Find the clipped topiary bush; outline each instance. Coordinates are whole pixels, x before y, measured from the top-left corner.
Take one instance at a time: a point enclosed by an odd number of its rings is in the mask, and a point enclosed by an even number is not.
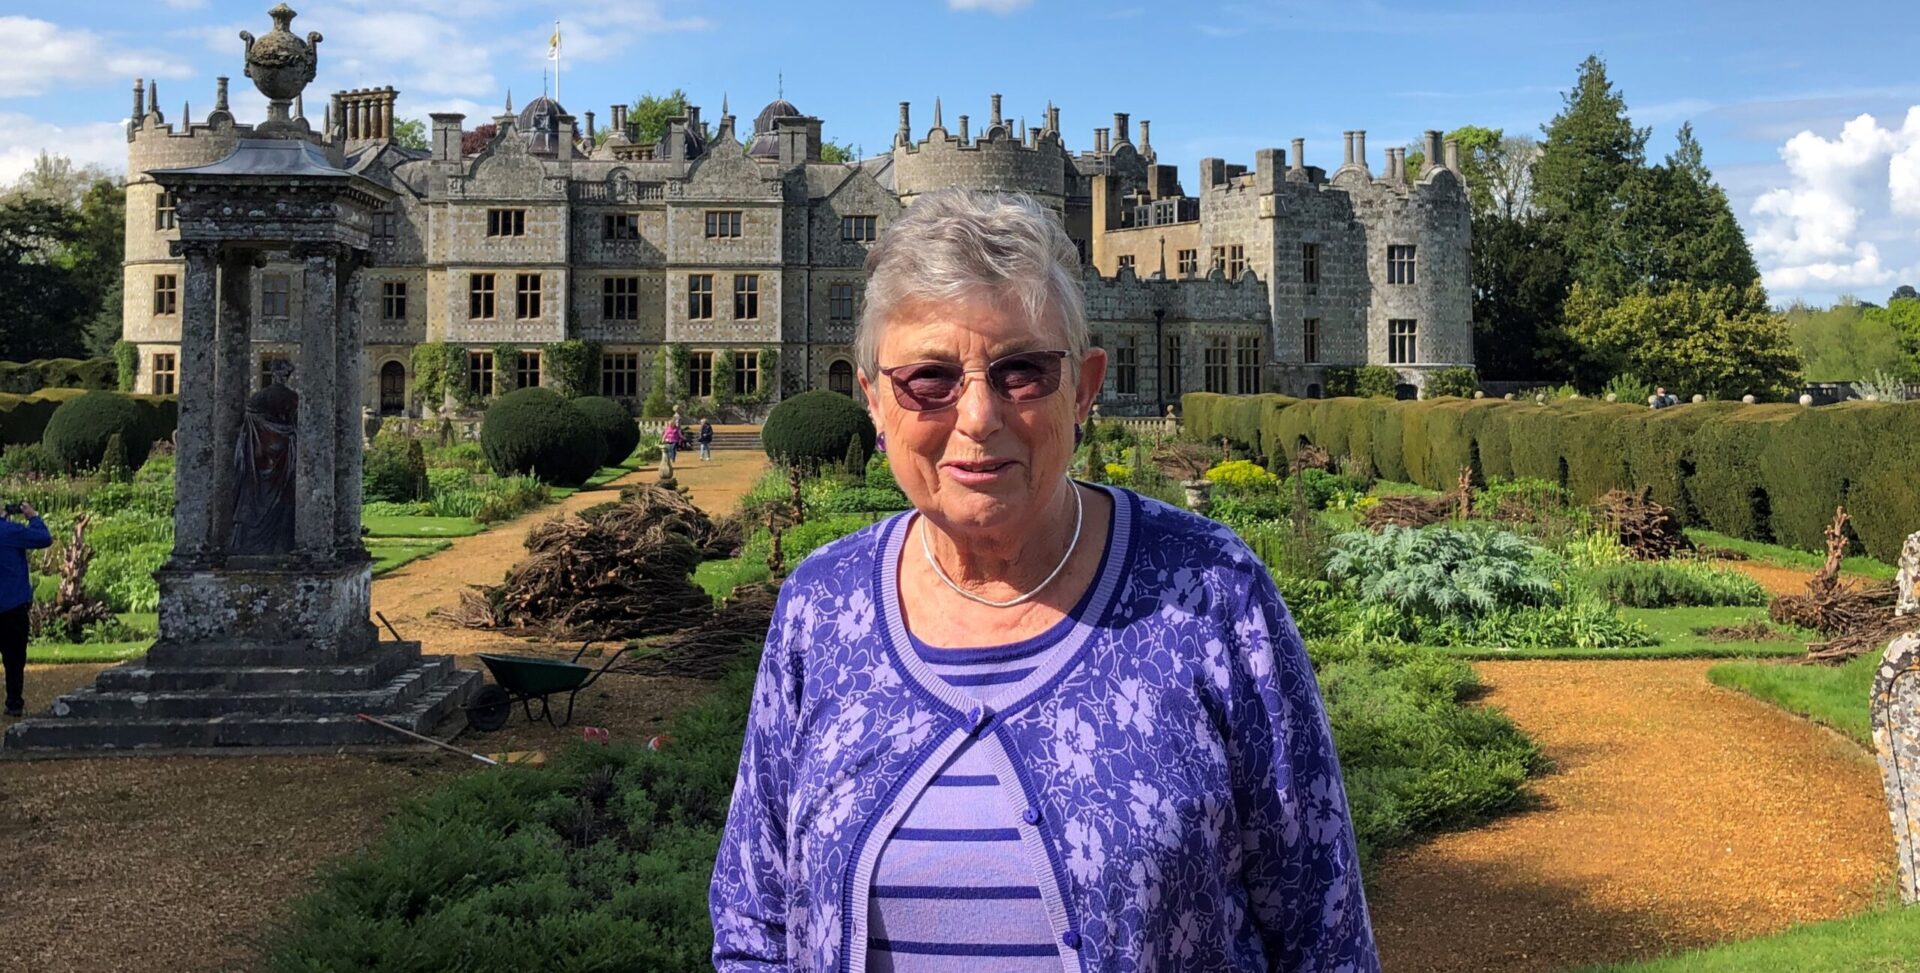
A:
[[[864,450],[871,454],[876,438],[873,423],[865,411],[850,398],[827,390],[816,390],[783,400],[771,412],[762,430],[762,440],[768,456],[778,463],[814,468],[830,463],[845,462],[850,439],[857,437]]]
[[[126,462],[131,469],[144,462],[152,441],[148,421],[139,406],[119,392],[91,391],[64,402],[54,410],[43,435],[43,443],[68,470],[91,469],[99,466],[111,438],[118,433],[124,446]]]
[[[482,421],[481,444],[495,473],[502,476],[531,473],[550,484],[567,487],[578,486],[598,470],[606,456],[606,442],[602,433],[569,401],[549,388],[531,387],[503,395],[489,406]]]
[[[602,437],[606,445],[604,462],[609,465],[617,464],[628,458],[639,444],[640,434],[638,426],[625,407],[612,399],[599,396],[583,396],[571,402]]]

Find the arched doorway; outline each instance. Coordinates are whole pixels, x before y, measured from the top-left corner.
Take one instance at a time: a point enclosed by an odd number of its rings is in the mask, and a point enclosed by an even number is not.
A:
[[[1307,398],[1312,399],[1319,399],[1323,397],[1322,386],[1318,383],[1313,383],[1308,385],[1307,390]]]
[[[383,416],[396,416],[405,414],[406,402],[406,368],[400,361],[388,361],[380,368],[379,379],[380,398],[379,403],[379,413]]]
[[[1418,398],[1418,388],[1412,384],[1406,383],[1400,383],[1395,386],[1395,399],[1405,401],[1414,400]]]
[[[852,364],[844,359],[832,362],[829,368],[828,377],[828,390],[850,397],[854,396],[854,377]]]

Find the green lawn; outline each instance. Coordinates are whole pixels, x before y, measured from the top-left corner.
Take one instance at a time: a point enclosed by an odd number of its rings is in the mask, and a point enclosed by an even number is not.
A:
[[[1717,685],[1735,689],[1839,731],[1865,746],[1871,747],[1869,708],[1872,683],[1880,658],[1879,653],[1866,653],[1841,666],[1801,665],[1779,662],[1739,662],[1713,666],[1707,677]]]
[[[95,643],[57,643],[29,644],[27,656],[29,663],[51,664],[58,663],[106,663],[123,661],[145,654],[152,643],[152,634],[157,631],[157,613],[120,613],[121,620],[135,630],[145,633],[147,637],[127,642]]]
[[[1800,926],[1774,936],[1697,951],[1643,963],[1590,968],[1583,973],[1920,973],[1920,907],[1870,912],[1850,918]]]
[[[451,547],[449,540],[399,541],[375,538],[368,541],[367,546],[374,559],[372,573],[375,577],[418,559]]]
[[[471,536],[485,530],[488,526],[464,517],[405,516],[369,516],[363,518],[363,525],[368,529],[368,536],[375,538],[447,538]]]
[[[1620,616],[1649,628],[1662,641],[1654,646],[1607,649],[1520,649],[1436,647],[1435,651],[1471,660],[1506,660],[1645,659],[1790,657],[1805,654],[1805,640],[1797,636],[1760,642],[1715,642],[1695,633],[1694,629],[1766,620],[1765,608],[1734,606],[1653,609],[1618,608]]]
[[[769,580],[770,574],[763,560],[743,558],[702,561],[695,569],[692,580],[718,602],[739,586]]]
[[[1689,528],[1684,532],[1695,544],[1705,547],[1729,549],[1743,553],[1753,559],[1784,567],[1809,570],[1817,570],[1825,565],[1825,554],[1806,551],[1743,539],[1707,530]],[[1897,574],[1896,567],[1865,556],[1853,556],[1842,560],[1843,572],[1877,580],[1894,580]]]

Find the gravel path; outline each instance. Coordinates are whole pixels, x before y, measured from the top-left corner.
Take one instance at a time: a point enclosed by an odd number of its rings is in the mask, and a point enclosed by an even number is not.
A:
[[[391,756],[121,757],[0,762],[0,961],[10,970],[52,972],[247,970],[256,961],[259,939],[323,864],[370,842],[395,804],[476,766],[454,757],[405,753]],[[612,498],[611,487],[580,493],[485,533],[453,541],[453,547],[375,580],[372,600],[406,637],[422,639],[429,653],[559,650],[470,632],[425,619],[432,607],[452,604],[465,585],[495,583],[524,552],[525,533],[558,510],[576,510]],[[707,690],[706,682],[611,675],[580,698],[580,722],[604,726],[623,739],[645,736]],[[721,451],[710,464],[682,462],[677,470],[696,503],[713,513],[727,513],[766,465],[761,454]],[[103,665],[29,666],[27,691],[36,709],[72,688],[88,684]],[[457,741],[484,750],[533,749],[577,737],[578,731],[531,730],[521,720],[511,732]],[[624,476],[616,485],[653,480],[651,469]]]
[[[1484,703],[1502,708],[1544,748],[1556,767],[1534,785],[1538,807],[1473,830],[1443,836],[1384,859],[1372,881],[1372,910],[1387,970],[1402,973],[1546,973],[1772,933],[1794,923],[1847,915],[1869,906],[1892,872],[1892,841],[1872,756],[1837,735],[1706,681],[1706,661],[1490,662],[1478,667],[1489,690]]]

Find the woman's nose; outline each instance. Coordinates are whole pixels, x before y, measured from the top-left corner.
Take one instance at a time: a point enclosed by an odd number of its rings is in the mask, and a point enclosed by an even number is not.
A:
[[[981,442],[1003,425],[999,412],[1001,401],[993,392],[984,372],[967,373],[956,408],[957,415],[956,426],[964,435]]]

